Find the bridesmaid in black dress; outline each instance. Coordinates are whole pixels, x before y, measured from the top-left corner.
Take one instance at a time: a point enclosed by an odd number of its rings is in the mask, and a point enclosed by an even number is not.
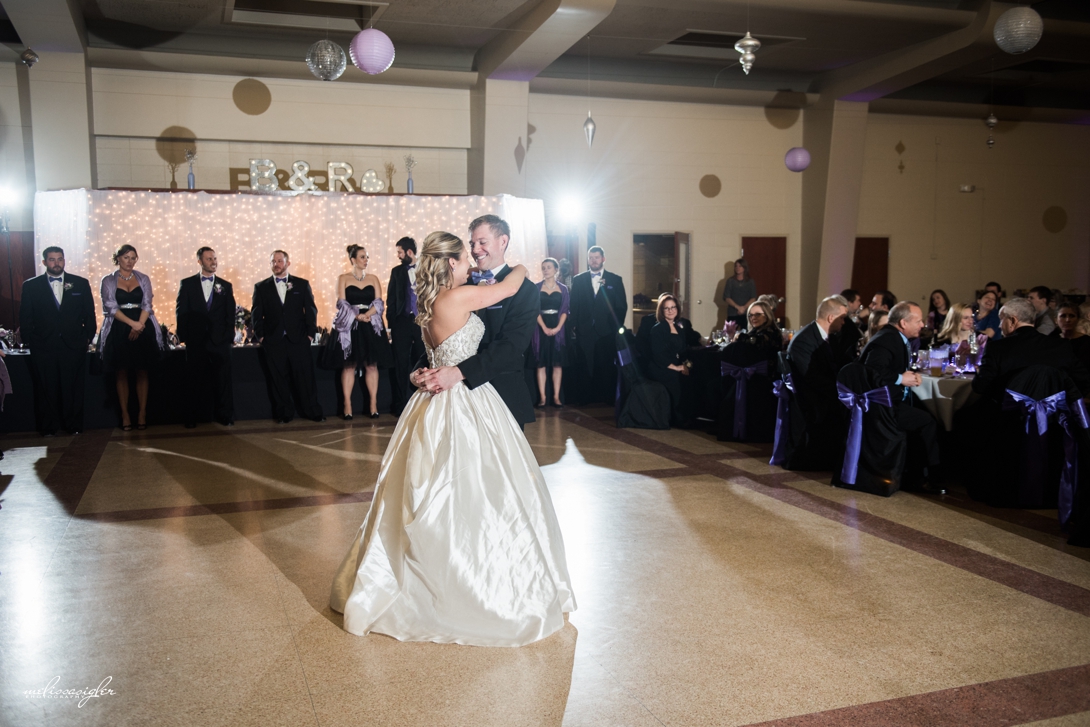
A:
[[[338,277],[338,309],[351,306],[356,311],[351,329],[351,346],[347,356],[335,331],[327,347],[327,364],[342,368],[341,382],[344,405],[342,419],[349,420],[353,419],[351,399],[357,373],[362,372],[369,396],[371,418],[378,418],[377,399],[379,380],[379,368],[390,368],[393,364],[393,356],[386,329],[382,324],[384,303],[381,283],[376,275],[365,272],[370,258],[363,246],[349,245],[347,251],[352,270]],[[379,332],[375,330],[374,320],[378,322]]]
[[[552,368],[553,406],[562,407],[560,399],[563,371],[563,367],[567,364],[565,324],[570,310],[570,292],[567,286],[558,281],[559,262],[552,258],[546,258],[542,263],[543,280],[537,284],[540,295],[540,311],[531,344],[533,359],[536,363],[539,398],[538,408],[546,407],[546,386],[548,369]]]
[[[133,245],[121,245],[112,259],[119,269],[103,278],[100,290],[105,316],[99,340],[104,372],[114,373],[116,390],[121,408],[122,431],[133,429],[129,409],[129,371],[136,371],[136,392],[139,406],[137,429],[146,430],[146,414],[148,394],[148,371],[159,361],[163,344],[161,329],[153,314],[151,281],[147,276],[133,269],[139,257]]]

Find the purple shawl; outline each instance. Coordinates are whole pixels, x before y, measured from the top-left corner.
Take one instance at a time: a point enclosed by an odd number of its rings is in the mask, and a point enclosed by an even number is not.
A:
[[[114,321],[114,315],[119,309],[116,300],[117,282],[119,274],[119,270],[104,277],[101,282],[100,292],[104,315],[104,320],[98,343],[98,352],[100,357],[103,355],[105,344]],[[165,349],[161,327],[154,315],[152,303],[153,296],[151,282],[147,275],[135,270],[132,272],[136,276],[143,293],[141,309],[149,312],[147,323],[152,325],[154,330],[157,344],[160,350]]]
[[[352,346],[351,333],[355,328],[358,322],[356,317],[362,312],[356,306],[349,303],[344,299],[337,299],[337,310],[333,322],[333,328],[337,331],[345,359],[351,355]],[[385,305],[381,299],[375,299],[370,306],[375,309],[375,313],[371,316],[370,321],[373,329],[378,336],[383,334],[382,316]]]
[[[562,295],[559,315],[570,315],[570,292],[568,287],[557,280],[557,285]],[[534,352],[535,358],[540,358],[540,342],[542,334],[541,327],[535,322],[534,331],[532,339],[532,347]],[[566,344],[565,332],[566,328],[566,324],[555,334],[556,345],[558,349],[564,348]],[[539,294],[542,289],[544,280],[536,284]]]

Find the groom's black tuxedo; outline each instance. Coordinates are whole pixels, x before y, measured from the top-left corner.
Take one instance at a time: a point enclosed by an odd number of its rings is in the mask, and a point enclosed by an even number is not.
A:
[[[524,355],[530,344],[540,309],[538,288],[526,278],[515,295],[477,313],[485,324],[485,332],[476,354],[458,365],[469,388],[473,389],[485,383],[491,383],[521,426],[535,421],[533,406],[525,380]],[[500,282],[511,272],[508,266],[494,278]]]

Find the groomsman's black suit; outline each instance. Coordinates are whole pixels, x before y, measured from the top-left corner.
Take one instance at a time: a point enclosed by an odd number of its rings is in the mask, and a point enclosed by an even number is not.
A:
[[[572,328],[590,380],[590,400],[606,403],[613,403],[615,397],[616,377],[615,357],[617,353],[616,336],[623,326],[627,312],[627,298],[622,277],[608,271],[602,271],[602,281],[596,295],[593,287],[592,272],[588,271],[575,276],[572,281],[570,301]]]
[[[177,335],[186,345],[186,426],[196,424],[204,397],[205,388],[211,383],[214,394],[214,415],[216,420],[224,424],[233,423],[234,417],[231,358],[231,348],[234,337],[236,304],[231,283],[213,275],[211,296],[206,300],[200,274],[182,280],[176,304]]]
[[[796,440],[796,453],[789,465],[789,469],[834,469],[842,458],[846,431],[846,410],[839,402],[837,392],[837,375],[842,365],[830,340],[826,340],[817,322],[811,322],[800,330],[792,339],[788,347],[788,354],[793,374],[793,381],[800,412],[792,411],[792,421],[805,424],[806,440]]]
[[[395,363],[394,376],[392,380],[392,389],[393,399],[391,411],[395,416],[399,415],[406,405],[413,392],[413,388],[409,381],[409,377],[415,362],[425,355],[425,351],[420,328],[416,323],[409,306],[410,283],[409,278],[409,268],[412,262],[406,259],[398,266],[393,268],[387,289],[387,304],[386,313]]]
[[[898,377],[908,370],[910,362],[910,352],[897,328],[887,324],[876,333],[860,354],[860,363],[878,374],[878,385],[890,387],[894,403],[894,412],[898,427],[910,435],[910,454],[909,465],[913,464],[911,435],[915,434],[926,453],[926,464],[931,468],[939,465],[939,454],[937,438],[937,422],[928,412],[913,407],[908,399],[904,399],[905,387],[896,383]]]
[[[254,333],[261,342],[268,366],[270,390],[274,418],[280,421],[289,421],[295,417],[296,409],[292,394],[293,386],[297,396],[295,401],[305,417],[316,420],[324,418],[316,393],[315,376],[310,340],[316,333],[317,310],[309,282],[299,277],[288,276],[289,289],[282,304],[273,276],[255,284],[251,314]]]
[[[62,273],[62,285],[72,286],[62,292],[62,301],[59,306],[45,274],[26,280],[23,285],[19,321],[22,340],[31,350],[30,361],[34,383],[37,427],[42,434],[54,434],[59,427],[69,432],[78,432],[83,430],[84,389],[88,346],[96,331],[96,321],[91,290],[88,279],[67,273]]]

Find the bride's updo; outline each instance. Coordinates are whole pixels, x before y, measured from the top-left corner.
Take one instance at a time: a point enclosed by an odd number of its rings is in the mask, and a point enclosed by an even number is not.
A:
[[[441,290],[452,287],[451,269],[448,260],[453,259],[461,260],[465,250],[463,241],[449,232],[438,231],[429,234],[424,241],[416,261],[416,272],[415,285],[418,313],[416,317],[416,323],[423,328],[432,319],[434,301]]]

